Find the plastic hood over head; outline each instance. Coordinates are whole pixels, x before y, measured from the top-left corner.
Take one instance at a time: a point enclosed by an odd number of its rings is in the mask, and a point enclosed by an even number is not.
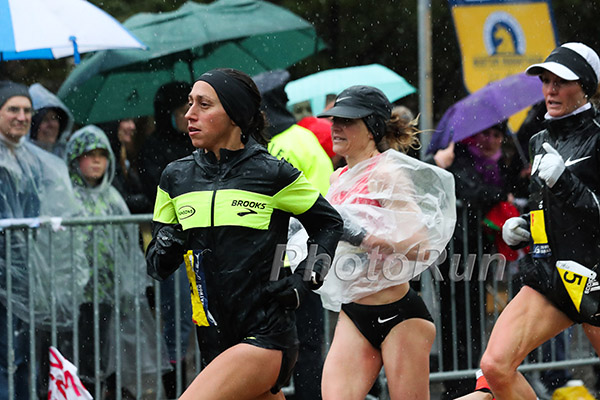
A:
[[[75,186],[89,187],[82,175],[79,166],[78,158],[86,153],[96,149],[103,149],[107,151],[108,155],[108,162],[107,169],[100,184],[94,190],[102,190],[111,185],[115,175],[116,164],[115,157],[106,134],[98,127],[94,125],[88,125],[75,132],[68,142],[65,156],[71,178]]]
[[[28,137],[30,140],[46,150],[60,157],[64,156],[66,145],[73,128],[74,120],[72,113],[58,97],[39,83],[35,83],[29,87],[29,93],[31,97],[34,113],[32,120],[30,132]],[[46,113],[51,110],[55,111],[59,117],[59,135],[56,142],[52,148],[47,148],[36,142],[38,129]]]

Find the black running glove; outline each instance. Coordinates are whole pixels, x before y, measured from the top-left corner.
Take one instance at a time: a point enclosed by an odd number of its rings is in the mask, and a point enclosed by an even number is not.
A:
[[[302,274],[295,273],[280,280],[268,283],[265,290],[278,301],[285,309],[292,310],[297,309],[306,295],[310,290],[310,281],[304,281]]]
[[[183,231],[181,224],[175,225],[165,225],[156,234],[157,253],[160,255],[167,254],[170,252],[175,251],[183,254],[187,241],[188,233]]]
[[[298,266],[293,274],[277,281],[272,281],[267,284],[266,289],[267,293],[274,297],[283,307],[289,310],[294,310],[298,308],[306,295],[309,291],[319,289],[322,285],[324,279],[318,271],[323,271],[321,259],[315,263],[314,268],[311,272],[306,272],[306,260],[303,260]]]
[[[157,225],[153,226],[154,230],[153,238],[148,247],[146,252],[147,272],[151,277],[160,281],[164,280],[178,268],[182,261],[182,258],[186,250],[188,233],[183,231],[181,225]]]

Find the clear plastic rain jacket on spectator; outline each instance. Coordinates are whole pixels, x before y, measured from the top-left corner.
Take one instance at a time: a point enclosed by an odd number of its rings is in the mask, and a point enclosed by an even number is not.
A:
[[[115,285],[118,279],[119,288],[120,314],[119,322],[122,341],[121,348],[124,353],[135,355],[137,341],[143,346],[141,363],[142,373],[152,373],[156,371],[156,349],[155,320],[150,310],[145,294],[146,287],[151,283],[146,273],[144,254],[138,245],[138,231],[127,225],[108,225],[82,226],[80,234],[84,239],[85,243],[89,280],[84,292],[85,300],[91,303],[94,299],[94,266],[97,266],[98,280],[98,298],[100,303],[115,305]],[[131,215],[123,198],[111,184],[115,173],[115,159],[107,137],[101,129],[91,124],[75,132],[67,144],[66,159],[76,196],[83,206],[83,215],[91,217],[98,217],[116,215]],[[107,169],[100,183],[96,186],[90,186],[83,177],[79,168],[79,157],[95,149],[105,149],[109,155]],[[136,358],[126,357],[123,373],[123,384],[134,390],[136,386],[135,367]],[[109,334],[110,339],[103,356],[107,358],[107,370],[103,372],[108,375],[115,370],[114,334]],[[136,317],[134,305],[139,302],[141,324],[138,332],[135,325]],[[102,328],[115,332],[114,312],[109,326]],[[166,348],[163,343],[159,348],[166,363]]]
[[[8,141],[0,134],[0,251],[0,300],[6,306],[10,294],[13,313],[22,320],[29,321],[32,314],[34,324],[48,326],[52,323],[52,302],[55,302],[55,323],[59,329],[72,325],[73,304],[78,306],[82,300],[82,291],[88,280],[87,268],[84,261],[83,244],[77,235],[72,236],[70,231],[60,228],[60,218],[81,216],[81,208],[74,194],[65,163],[57,157],[41,149],[23,138],[16,144]],[[32,228],[30,237],[23,229],[3,229],[15,222],[23,222]],[[12,291],[7,293],[7,273],[10,268]],[[6,253],[6,241],[10,234],[9,253]],[[7,266],[7,258],[10,254],[10,266]],[[54,231],[50,243],[50,230]],[[42,221],[52,221],[41,225]]]
[[[124,200],[117,190],[111,185],[115,172],[115,158],[107,138],[101,129],[93,125],[89,125],[75,132],[67,145],[66,160],[76,196],[83,206],[83,215],[88,216],[130,215],[129,211]],[[93,300],[93,272],[90,267],[98,263],[98,280],[99,302],[111,304],[114,302],[114,291],[115,273],[120,280],[121,288],[126,294],[143,293],[150,280],[146,279],[144,258],[141,249],[130,249],[129,245],[136,242],[127,236],[131,234],[137,235],[137,232],[128,232],[125,225],[110,226],[106,225],[83,227],[86,246],[86,254],[90,268],[90,278],[85,292],[86,300],[90,302]],[[107,151],[109,161],[101,182],[96,186],[90,186],[83,177],[79,168],[79,157],[95,149],[103,149]],[[94,240],[97,247],[97,258],[95,261],[93,252]]]
[[[246,147],[237,151],[221,150],[219,161],[212,152],[196,151],[190,156],[170,163],[162,174],[154,214],[153,239],[147,251],[148,273],[161,281],[174,271],[183,261],[183,248],[193,250],[195,255],[201,254],[201,260],[188,275],[191,282],[195,322],[200,326],[216,326],[226,347],[236,344],[249,336],[268,336],[293,329],[293,312],[286,310],[264,290],[270,279],[278,244],[286,244],[290,216],[296,216],[309,231],[309,243],[318,245],[319,253],[333,255],[342,230],[342,220],[331,206],[307,180],[302,173],[283,160],[278,160],[269,154],[266,149],[250,139]],[[156,235],[164,226],[180,224],[187,235],[186,243],[176,248],[164,248]]]
[[[74,122],[74,119],[71,112],[58,97],[39,83],[35,83],[29,87],[29,92],[31,97],[34,110],[34,114],[32,118],[31,128],[27,138],[40,147],[54,154],[59,157],[63,158],[65,151],[67,142],[71,134]],[[46,113],[51,110],[55,111],[60,116],[59,125],[59,133],[56,142],[50,147],[37,141],[37,132]]]
[[[389,150],[379,155],[361,162],[350,169],[344,169],[337,180],[333,182],[326,197],[344,219],[344,234],[338,246],[333,264],[323,286],[317,291],[321,296],[324,307],[338,312],[342,304],[346,304],[389,287],[408,281],[426,269],[438,258],[453,234],[456,218],[454,179],[449,172],[417,160],[394,150]],[[387,256],[359,246],[366,234],[382,238],[394,246],[394,253]],[[291,238],[288,248],[301,248],[305,235],[302,230]]]

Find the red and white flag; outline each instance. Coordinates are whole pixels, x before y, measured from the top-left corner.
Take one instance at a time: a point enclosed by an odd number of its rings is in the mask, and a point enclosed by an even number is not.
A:
[[[93,398],[85,388],[77,375],[77,368],[60,353],[56,348],[51,346],[49,349],[50,363],[50,368],[48,400],[93,400]]]

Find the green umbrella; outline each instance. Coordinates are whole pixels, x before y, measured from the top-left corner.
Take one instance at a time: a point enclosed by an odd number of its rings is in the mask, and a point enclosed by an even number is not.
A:
[[[274,69],[285,68],[321,50],[324,46],[311,24],[285,9],[261,0],[219,0],[207,5],[189,1],[175,11],[166,13],[139,13],[125,21],[124,26],[149,47],[148,51],[130,50],[111,50],[99,52],[81,62],[70,74],[59,90],[58,95],[71,110],[77,123],[96,123],[153,114],[153,101],[156,91],[162,84],[173,81],[185,81],[192,82],[202,73],[212,68],[227,67],[239,69],[251,75]]]

